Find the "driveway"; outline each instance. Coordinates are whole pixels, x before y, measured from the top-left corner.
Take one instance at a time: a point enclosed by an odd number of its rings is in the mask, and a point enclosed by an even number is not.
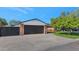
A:
[[[58,49],[58,48],[55,47],[59,47],[60,51],[61,50],[59,46],[65,45],[75,42],[79,41],[79,40],[71,39],[64,38],[62,37],[56,36],[52,34],[31,34],[31,35],[17,36],[12,36],[4,37],[0,37],[0,50],[3,51],[46,51]]]
[[[53,47],[51,47],[45,50],[48,51],[79,51],[79,41],[75,42],[74,42],[62,45]]]

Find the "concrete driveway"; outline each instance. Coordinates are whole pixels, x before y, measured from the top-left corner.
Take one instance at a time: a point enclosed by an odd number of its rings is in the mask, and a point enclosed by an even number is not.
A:
[[[52,34],[31,34],[31,35],[17,36],[12,36],[4,37],[0,37],[0,51],[46,51],[55,50],[55,46],[56,47],[59,47],[60,48],[59,46],[65,45],[70,43],[79,41],[79,40],[71,39],[64,38],[62,37],[56,36]],[[61,50],[63,49],[59,49]],[[57,49],[59,48],[56,48]]]
[[[79,51],[79,41],[75,42],[74,42],[66,44],[53,47],[48,48],[46,51]]]

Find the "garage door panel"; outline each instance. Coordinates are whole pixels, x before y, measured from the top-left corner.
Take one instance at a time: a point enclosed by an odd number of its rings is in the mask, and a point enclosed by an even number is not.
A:
[[[24,28],[24,34],[32,34],[43,33],[43,26],[35,26],[29,25],[25,25]]]
[[[0,37],[1,35],[1,26],[0,28]]]
[[[8,36],[19,35],[19,27],[2,27],[0,31],[0,36]]]

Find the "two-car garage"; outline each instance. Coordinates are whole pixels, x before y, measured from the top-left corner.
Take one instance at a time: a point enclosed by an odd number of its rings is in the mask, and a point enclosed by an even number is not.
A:
[[[44,31],[44,26],[39,26],[29,25],[25,25],[24,28],[24,34],[32,34],[43,33]]]
[[[33,19],[25,21],[20,24],[20,34],[34,34],[43,33],[47,33],[47,28],[48,24],[38,19]]]

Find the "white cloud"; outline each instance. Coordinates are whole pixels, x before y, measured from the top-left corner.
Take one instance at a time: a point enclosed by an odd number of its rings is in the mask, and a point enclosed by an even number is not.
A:
[[[28,11],[33,11],[33,8],[27,7],[14,7],[10,8],[10,9],[19,11],[20,12],[24,14],[28,14]]]
[[[33,8],[31,7],[20,7],[18,8],[22,9],[30,11],[33,11]]]

